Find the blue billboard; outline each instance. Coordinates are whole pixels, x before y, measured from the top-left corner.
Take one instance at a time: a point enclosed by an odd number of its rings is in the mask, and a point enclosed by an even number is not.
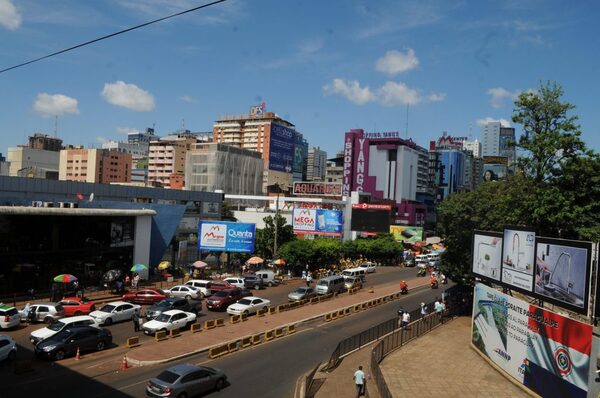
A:
[[[270,135],[269,158],[269,169],[272,170],[290,173],[292,170],[294,159],[294,130],[275,124],[271,124]]]
[[[249,253],[254,253],[255,233],[255,224],[220,221],[202,221],[199,223],[198,244],[198,249],[202,250],[232,252]]]
[[[328,236],[341,236],[343,232],[343,212],[336,210],[294,208],[293,213],[293,229],[296,234],[327,235]]]

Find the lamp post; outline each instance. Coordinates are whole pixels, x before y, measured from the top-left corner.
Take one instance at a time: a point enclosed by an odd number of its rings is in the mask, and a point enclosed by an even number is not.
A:
[[[278,245],[278,222],[279,206],[279,198],[280,190],[278,182],[274,185],[277,189],[276,204],[276,210],[274,222],[274,243],[273,256],[273,260],[276,260]]]

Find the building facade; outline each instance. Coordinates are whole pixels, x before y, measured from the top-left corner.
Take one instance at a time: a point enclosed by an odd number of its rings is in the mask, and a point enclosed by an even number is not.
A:
[[[306,181],[325,181],[326,171],[327,153],[318,147],[313,147],[308,150],[307,166],[307,170]]]
[[[30,147],[16,147],[8,148],[7,160],[10,164],[9,169],[9,175],[14,177],[18,176],[23,177],[50,179],[58,180],[59,169],[60,152],[47,150],[28,148]]]
[[[160,187],[171,187],[171,181],[178,181],[177,177],[173,178],[173,175],[178,176],[182,181],[185,177],[186,152],[191,149],[192,145],[198,142],[198,136],[188,131],[182,131],[150,142],[149,146],[148,163],[148,183]]]
[[[49,136],[44,134],[37,133],[29,137],[29,148],[36,149],[52,151],[56,151],[57,152],[63,149],[63,140],[58,138]]]
[[[501,122],[489,122],[483,126],[482,131],[482,151],[481,156],[499,156],[500,146],[500,134]]]
[[[103,149],[89,149],[80,147],[74,148],[64,149],[60,151],[59,175],[59,180],[66,181],[75,181],[106,184],[114,182],[123,182],[127,183],[131,181],[131,170],[132,156],[127,153]]]
[[[327,160],[326,167],[326,174],[325,181],[327,182],[343,184],[344,156],[344,150],[336,152],[336,158],[331,158]]]
[[[480,158],[482,153],[482,147],[481,142],[480,142],[476,139],[473,141],[464,141],[463,144],[463,149],[469,151],[471,151],[474,157],[476,158]]]

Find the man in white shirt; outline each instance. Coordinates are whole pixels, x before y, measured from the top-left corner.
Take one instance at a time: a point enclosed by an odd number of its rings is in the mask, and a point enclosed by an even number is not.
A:
[[[410,323],[410,313],[407,311],[403,313],[402,318],[402,328],[405,329],[407,328],[409,323]]]
[[[363,393],[364,385],[365,375],[362,369],[362,365],[360,365],[357,370],[354,374],[354,378],[356,389],[357,394],[356,397],[360,397]]]

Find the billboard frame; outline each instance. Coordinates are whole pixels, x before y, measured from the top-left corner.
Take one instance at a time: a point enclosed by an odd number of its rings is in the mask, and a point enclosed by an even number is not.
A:
[[[503,232],[488,231],[478,230],[474,230],[473,234],[472,243],[472,254],[471,269],[471,273],[475,275],[479,278],[488,282],[496,284],[501,284],[501,279],[503,267],[502,262],[503,238]],[[500,256],[499,279],[494,279],[486,275],[474,272],[475,256],[475,245],[476,235],[492,237],[493,238],[499,238],[501,243]]]
[[[197,247],[198,251],[226,252],[243,253],[253,253],[255,249],[256,229],[256,223],[244,223],[225,221],[201,220],[198,224],[198,238]],[[204,224],[208,226],[212,225],[209,233],[214,233],[215,226],[225,226],[224,236],[217,236],[213,239],[219,240],[223,240],[222,246],[218,246],[202,245],[205,237],[202,233]],[[248,237],[240,236],[231,236],[230,231],[231,230],[237,231],[242,229],[246,229],[240,233],[243,234],[252,231],[251,243],[243,242],[234,244],[230,242],[230,238],[241,239],[248,239]],[[230,228],[234,225],[238,227]]]
[[[503,237],[501,277],[500,281],[507,288],[518,291],[531,296],[534,295],[535,271],[536,249],[537,246],[536,241],[537,236],[535,228],[529,227],[506,225],[502,232]],[[508,269],[504,260],[507,253],[505,252],[507,244],[506,236],[507,232],[512,232],[516,232],[533,233],[533,251],[531,267],[532,267],[531,274],[531,281],[530,288],[528,289],[509,283],[504,280],[506,274],[505,274]],[[518,261],[516,267],[509,269],[512,271],[521,274],[527,275],[527,273],[521,271],[517,271],[518,265]],[[511,254],[514,253],[514,246],[511,252]],[[520,237],[519,239],[519,247],[520,245]],[[513,243],[514,241],[514,234],[513,236]]]

